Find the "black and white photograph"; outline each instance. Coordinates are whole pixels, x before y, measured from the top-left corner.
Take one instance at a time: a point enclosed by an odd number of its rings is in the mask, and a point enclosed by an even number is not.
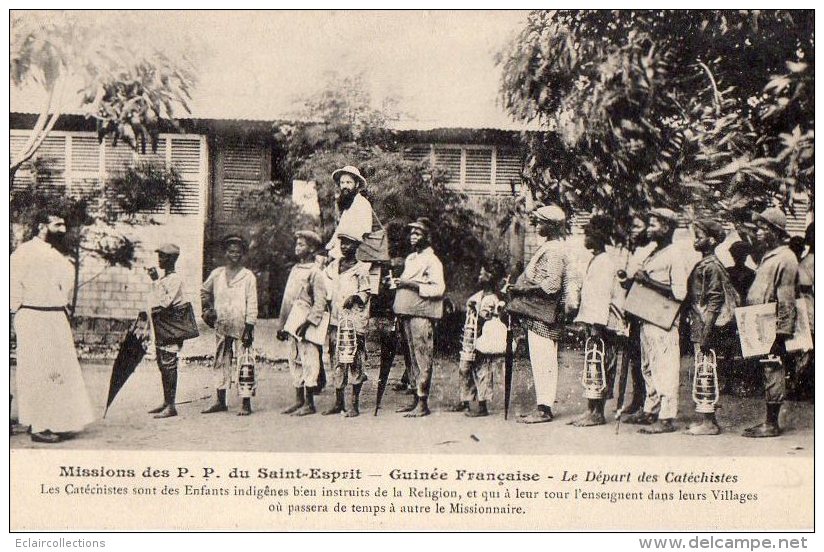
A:
[[[66,480],[88,468],[71,455],[91,453],[261,453],[314,459],[324,454],[383,455],[435,462],[499,456],[515,471],[522,456],[549,464],[558,456],[621,462],[685,460],[708,481],[735,465],[717,459],[763,460],[765,469],[808,458],[811,483],[814,448],[814,10],[579,10],[516,11],[60,11],[10,10],[9,137],[10,459],[51,458]],[[812,487],[797,502],[799,528],[812,528]],[[387,469],[380,482],[421,475]],[[397,528],[390,514],[380,529]],[[325,528],[347,528],[326,517]],[[655,529],[640,518],[635,529]]]

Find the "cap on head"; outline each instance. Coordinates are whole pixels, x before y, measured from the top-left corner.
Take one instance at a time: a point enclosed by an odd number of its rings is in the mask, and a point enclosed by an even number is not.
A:
[[[358,182],[360,187],[366,187],[366,180],[361,174],[358,168],[353,166],[343,166],[345,167],[336,170],[332,173],[332,177],[336,184],[339,184],[340,177],[345,174],[349,174]]]
[[[694,225],[701,228],[707,236],[711,237],[718,243],[723,242],[726,236],[726,231],[721,223],[711,219],[704,218],[694,221]]]
[[[679,221],[678,215],[672,210],[668,208],[660,207],[658,208],[654,208],[649,211],[649,216],[662,220],[668,223],[677,225]]]
[[[358,237],[351,233],[344,231],[339,231],[337,235],[338,239],[342,240],[346,240],[357,243],[362,243],[362,238]]]
[[[407,225],[410,229],[416,228],[424,232],[428,237],[431,233],[431,221],[426,217],[420,217],[415,220]]]
[[[295,232],[295,237],[303,239],[307,244],[310,248],[315,249],[321,248],[322,240],[316,232],[308,230],[302,230]]]
[[[166,243],[156,248],[156,252],[174,256],[179,256],[180,252],[180,248],[176,244],[170,243]]]
[[[557,223],[563,223],[566,219],[566,214],[561,208],[555,205],[547,205],[549,206],[544,206],[537,209],[532,212],[534,219],[540,222]]]
[[[764,222],[774,229],[785,235],[787,234],[786,227],[786,215],[779,209],[771,206],[760,213],[753,213],[753,220],[757,222],[758,221]]]
[[[235,244],[240,245],[244,250],[248,250],[248,243],[246,239],[242,236],[238,234],[232,234],[224,237],[223,242],[224,247],[228,248],[230,245]]]

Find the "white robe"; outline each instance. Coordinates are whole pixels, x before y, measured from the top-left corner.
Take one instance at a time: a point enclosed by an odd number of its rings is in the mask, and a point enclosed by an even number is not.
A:
[[[74,270],[72,264],[56,250],[37,237],[19,246],[10,258],[11,286],[11,309],[16,312],[14,322],[17,340],[17,395],[20,424],[31,426],[31,432],[78,432],[95,419],[74,346],[71,329],[65,311],[55,310],[38,310],[25,307],[54,308],[65,307],[69,302],[73,288]]]

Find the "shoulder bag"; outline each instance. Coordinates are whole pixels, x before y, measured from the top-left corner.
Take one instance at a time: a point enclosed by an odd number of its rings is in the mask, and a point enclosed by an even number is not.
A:
[[[199,334],[193,308],[190,302],[164,308],[154,308],[151,313],[155,336],[156,344],[160,346],[169,345],[198,337]]]

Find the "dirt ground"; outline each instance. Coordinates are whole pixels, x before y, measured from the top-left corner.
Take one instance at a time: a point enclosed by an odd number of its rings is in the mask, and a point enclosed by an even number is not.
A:
[[[653,436],[637,434],[637,426],[622,424],[618,428],[612,418],[614,402],[606,404],[610,423],[600,427],[576,428],[566,424],[586,407],[579,381],[581,353],[562,349],[558,401],[555,408],[556,418],[552,423],[532,425],[516,424],[515,415],[535,405],[528,360],[519,358],[515,366],[513,400],[508,421],[503,419],[503,378],[498,376],[491,417],[470,419],[446,410],[457,398],[457,359],[437,358],[431,400],[432,415],[421,419],[407,419],[393,411],[410,398],[387,389],[379,415],[373,417],[377,372],[373,355],[362,395],[360,418],[319,415],[296,417],[279,414],[294,398],[285,361],[258,365],[258,388],[252,417],[236,417],[239,399],[230,393],[230,412],[207,415],[199,414],[212,400],[211,375],[207,362],[185,362],[181,364],[178,394],[178,417],[156,421],[145,411],[161,401],[161,387],[155,363],[144,361],[118,395],[106,418],[97,421],[75,439],[50,446],[33,443],[25,432],[11,436],[11,448],[47,447],[61,449],[270,451],[334,453],[345,452],[467,454],[556,454],[686,456],[812,456],[814,404],[807,402],[786,402],[781,420],[786,432],[779,438],[754,440],[739,436],[742,429],[763,419],[763,403],[760,399],[723,396],[717,418],[725,431],[716,437],[694,437],[677,433]],[[83,373],[92,399],[102,417],[110,372],[111,363],[83,363]],[[689,392],[688,369],[692,359],[683,358],[679,427],[696,417]],[[316,400],[320,410],[333,402],[334,392],[328,387]],[[397,360],[389,384],[401,378],[402,362]],[[10,381],[14,393],[14,366]]]

